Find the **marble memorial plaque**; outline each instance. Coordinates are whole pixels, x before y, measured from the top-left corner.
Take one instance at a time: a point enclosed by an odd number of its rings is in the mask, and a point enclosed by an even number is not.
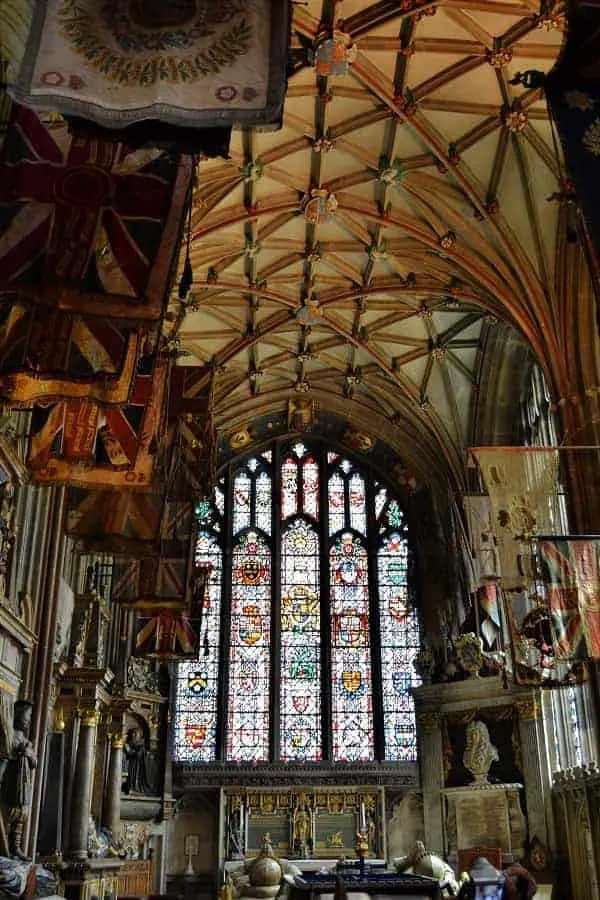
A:
[[[454,799],[456,813],[457,847],[463,849],[483,845],[501,847],[503,851],[507,853],[511,851],[511,841],[507,797],[503,791],[479,791],[457,796]]]

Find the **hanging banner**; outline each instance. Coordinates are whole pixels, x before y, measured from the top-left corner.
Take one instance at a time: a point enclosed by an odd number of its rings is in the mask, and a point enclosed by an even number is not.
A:
[[[197,658],[200,646],[201,619],[194,617],[188,613],[182,613],[167,609],[165,610],[149,610],[144,613],[139,611],[135,621],[133,655],[142,657],[162,660],[191,659]]]
[[[478,462],[491,505],[491,524],[498,552],[502,586],[506,590],[519,589],[535,581],[535,567],[531,547],[531,539],[537,534],[553,534],[559,525],[559,461],[558,450],[551,448],[521,448],[515,447],[493,448],[472,448],[472,452]]]
[[[146,492],[122,490],[88,490],[70,487],[68,495],[68,510],[65,526],[65,532],[76,540],[81,551],[89,553],[105,553],[117,556],[142,557],[151,555],[156,549],[160,540],[160,531],[165,501],[161,491]]]
[[[561,655],[573,659],[600,656],[600,539],[566,538],[546,538],[538,542],[540,558],[541,577],[547,593],[549,607],[558,637],[558,649]]]
[[[208,3],[204,0],[181,0],[177,4],[153,0],[133,4],[128,0],[99,3],[95,0],[48,0],[37,4],[16,96],[28,106],[80,116],[110,128],[121,127],[152,118],[178,126],[201,128],[237,125],[246,127],[281,124],[286,82],[287,51],[291,5],[285,0],[231,0],[221,3]]]
[[[12,298],[86,315],[156,322],[162,314],[173,267],[191,179],[191,161],[186,157],[152,148],[134,150],[111,140],[74,138],[63,121],[42,122],[32,110],[14,105],[0,165],[0,290]]]
[[[146,358],[135,378],[132,395],[127,406],[121,409],[103,408],[86,401],[67,401],[34,408],[28,459],[28,467],[37,481],[48,483],[67,483],[79,487],[139,490],[147,490],[152,486],[156,463],[160,455],[165,392],[169,368],[169,361],[159,356]]]
[[[173,608],[181,610],[189,609],[191,600],[190,591],[190,569],[192,558],[192,545],[195,523],[193,502],[168,501],[165,505],[165,510],[158,540],[155,545],[153,555],[148,554],[139,559],[114,561],[111,599],[131,608]]]
[[[490,579],[497,579],[501,576],[499,555],[494,526],[492,520],[492,511],[490,499],[487,495],[473,495],[463,496],[463,504],[467,522],[474,577],[478,586]]]
[[[58,310],[15,302],[0,302],[0,401],[12,407],[31,406],[34,402],[68,399],[88,399],[107,405],[125,404],[128,399],[135,371],[142,334],[136,329],[117,320],[76,315]]]

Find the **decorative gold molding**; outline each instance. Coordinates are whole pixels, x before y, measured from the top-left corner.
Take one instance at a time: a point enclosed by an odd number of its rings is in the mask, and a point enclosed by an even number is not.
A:
[[[124,739],[122,735],[113,735],[111,741],[111,748],[116,749],[122,749],[124,744]]]
[[[530,697],[528,698],[518,699],[514,702],[520,719],[524,721],[536,720],[539,711],[538,706],[534,697]]]
[[[62,706],[60,706],[55,709],[54,714],[54,720],[53,729],[54,733],[63,733],[66,727],[66,723]]]
[[[440,713],[431,711],[426,711],[419,714],[418,721],[421,727],[429,729],[435,728],[439,728],[441,723],[441,717]]]
[[[81,725],[88,727],[95,727],[98,725],[100,718],[100,714],[97,710],[83,709],[81,712]]]

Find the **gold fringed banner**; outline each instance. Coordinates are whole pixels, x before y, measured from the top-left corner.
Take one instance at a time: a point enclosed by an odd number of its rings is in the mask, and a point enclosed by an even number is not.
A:
[[[130,403],[122,409],[103,409],[87,401],[66,401],[44,407],[38,405],[34,410],[28,465],[35,480],[47,483],[65,483],[80,487],[119,490],[147,490],[152,486],[161,443],[161,430],[164,420],[163,402],[169,369],[168,361],[160,356],[149,363],[147,372],[143,370],[136,375]]]
[[[463,505],[466,517],[469,536],[470,549],[476,587],[490,580],[499,578],[501,574],[500,567],[499,555],[492,518],[492,511],[490,499],[487,495],[466,495],[463,499]]]
[[[531,583],[535,577],[530,544],[531,538],[538,534],[553,534],[559,526],[559,454],[556,448],[530,448],[506,447],[502,448],[473,448],[472,452],[477,460],[489,496],[492,513],[492,525],[498,550],[502,584],[505,589],[515,589]]]

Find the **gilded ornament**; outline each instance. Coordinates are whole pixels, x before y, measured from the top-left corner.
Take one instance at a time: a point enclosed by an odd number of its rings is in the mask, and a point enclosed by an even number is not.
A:
[[[96,727],[99,723],[100,718],[100,714],[97,710],[91,709],[85,709],[81,711],[81,724],[86,727]]]
[[[338,202],[334,194],[325,189],[312,188],[309,195],[305,196],[303,203],[303,211],[306,219],[309,223],[314,224],[328,221],[335,213],[338,207]]]
[[[316,49],[314,57],[317,75],[322,77],[346,75],[350,65],[356,60],[358,51],[350,35],[335,28],[331,37],[326,36],[322,37]]]
[[[498,70],[503,68],[510,63],[513,57],[513,52],[511,48],[503,47],[487,51],[486,56],[488,62],[493,68]]]
[[[483,644],[481,638],[471,632],[460,636],[455,643],[457,657],[459,662],[465,671],[471,676],[478,677],[481,668],[483,664]]]
[[[456,241],[456,236],[453,231],[449,231],[439,237],[438,242],[441,248],[446,249],[451,249],[454,245]]]
[[[592,124],[588,127],[583,136],[582,141],[583,145],[588,152],[595,156],[600,156],[600,118],[596,118]]]
[[[503,123],[509,132],[513,134],[520,134],[526,128],[528,121],[528,115],[526,111],[522,109],[512,109],[504,112],[503,119]],[[600,153],[600,148],[598,152]]]
[[[431,711],[421,712],[418,718],[419,723],[422,728],[427,729],[439,728],[441,721],[441,717],[439,713]]]
[[[521,720],[533,720],[537,718],[538,712],[537,705],[534,697],[531,698],[519,699],[515,701],[515,706]]]

